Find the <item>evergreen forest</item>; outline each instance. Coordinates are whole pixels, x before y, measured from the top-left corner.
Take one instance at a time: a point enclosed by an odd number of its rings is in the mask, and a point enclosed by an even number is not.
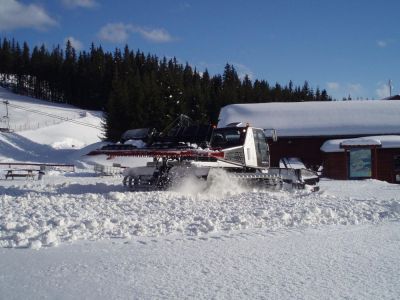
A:
[[[227,62],[222,74],[211,74],[206,70],[200,71],[188,64],[179,63],[176,58],[167,58],[145,53],[139,50],[135,51],[126,46],[122,49],[117,48],[112,52],[104,51],[101,46],[92,45],[88,51],[77,52],[68,40],[64,49],[57,45],[50,50],[43,45],[30,48],[26,41],[22,45],[13,39],[3,38],[0,44],[0,83],[12,88],[14,92],[50,101],[71,104],[84,109],[99,110],[104,111],[104,137],[109,140],[117,141],[124,131],[132,128],[153,127],[161,130],[182,113],[200,123],[217,123],[220,108],[228,104],[239,103],[318,101],[327,101],[332,100],[325,90],[313,89],[306,80],[302,86],[294,86],[291,81],[285,85],[277,83],[271,85],[266,80],[250,79],[247,75],[240,78],[234,66]]]

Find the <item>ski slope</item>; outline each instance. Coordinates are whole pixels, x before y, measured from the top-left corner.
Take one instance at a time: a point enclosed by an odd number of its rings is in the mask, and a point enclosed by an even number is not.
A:
[[[10,133],[0,133],[0,162],[15,161],[73,163],[78,166],[76,173],[47,172],[42,180],[4,180],[4,172],[0,174],[0,299],[78,299],[108,299],[113,298],[156,299],[246,299],[395,299],[400,297],[400,267],[398,263],[400,244],[400,186],[374,180],[356,181],[321,180],[321,192],[295,191],[271,191],[241,188],[237,183],[226,179],[223,173],[217,175],[212,184],[189,180],[169,191],[132,193],[123,189],[120,177],[96,177],[93,171],[92,162],[84,154],[101,144],[101,130],[66,121]],[[97,126],[101,124],[101,115],[97,112],[83,112],[70,106],[62,106],[14,95],[3,89],[0,97],[10,102],[19,101],[19,105],[48,111],[55,115],[68,111],[71,117]],[[13,111],[15,120],[37,120],[29,111]],[[96,157],[96,163],[113,164],[105,157]],[[144,164],[143,160],[122,162],[126,164]]]
[[[86,111],[67,104],[53,103],[15,94],[4,88],[0,87],[0,114],[6,116],[7,112],[5,101],[9,102],[8,109],[8,115],[11,133],[0,134],[0,162],[62,163],[67,164],[74,164],[79,168],[84,168],[94,164],[99,163],[110,166],[114,163],[125,165],[133,165],[145,163],[147,159],[140,159],[120,158],[108,161],[105,156],[101,157],[88,157],[84,155],[105,144],[102,140],[103,135],[102,126],[102,113],[97,111]],[[6,119],[2,117],[1,127],[6,128],[7,124]]]
[[[65,120],[77,120],[85,117],[86,111],[78,109],[70,105],[45,101],[12,93],[7,88],[0,87],[0,97],[1,105],[0,112],[2,117],[1,127],[7,127],[7,123],[4,116],[7,116],[7,110],[8,110],[9,124],[11,129],[17,132],[41,128],[61,123]],[[8,108],[3,103],[8,100]],[[95,122],[95,125],[100,126],[100,122]],[[97,117],[102,116],[97,113],[96,112]],[[83,118],[82,121],[86,121]]]
[[[102,114],[98,112],[84,111],[69,105],[63,104],[53,103],[11,93],[7,89],[0,87],[0,112],[3,117],[1,127],[7,128],[9,122],[9,127],[13,133],[0,134],[0,161],[49,162],[51,163],[72,162],[71,156],[75,150],[80,149],[86,146],[100,141],[102,135],[101,126]],[[6,117],[8,114],[8,122]]]

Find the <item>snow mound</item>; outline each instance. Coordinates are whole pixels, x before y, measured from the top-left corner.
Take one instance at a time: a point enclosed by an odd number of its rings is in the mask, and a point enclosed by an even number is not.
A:
[[[360,198],[347,196],[339,197],[323,192],[319,193],[276,191],[245,191],[217,192],[217,186],[210,186],[204,193],[160,192],[128,192],[123,189],[118,178],[111,183],[106,179],[102,182],[90,183],[90,177],[84,182],[73,177],[68,183],[43,183],[33,182],[20,186],[12,185],[1,188],[0,205],[0,247],[34,248],[49,247],[77,240],[95,240],[115,238],[129,238],[135,236],[146,236],[150,237],[171,235],[198,236],[216,232],[228,232],[247,229],[262,228],[268,231],[332,225],[350,225],[400,220],[400,195],[395,198],[375,197]]]

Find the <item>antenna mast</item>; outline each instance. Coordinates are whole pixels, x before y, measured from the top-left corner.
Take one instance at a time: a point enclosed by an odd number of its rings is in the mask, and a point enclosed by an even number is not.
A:
[[[393,96],[392,95],[392,81],[389,79],[388,83],[389,87],[389,97]]]

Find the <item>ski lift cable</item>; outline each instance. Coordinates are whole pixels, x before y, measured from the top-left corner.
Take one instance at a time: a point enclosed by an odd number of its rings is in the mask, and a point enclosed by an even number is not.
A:
[[[66,117],[64,117],[57,115],[45,112],[38,110],[33,109],[13,104],[10,104],[10,108],[11,107],[23,110],[30,112],[41,114],[47,116],[53,117],[59,119],[67,121],[70,120]],[[79,122],[81,122],[80,120]]]
[[[9,106],[13,108],[20,109],[25,111],[34,113],[46,116],[64,121],[74,123],[80,125],[97,129],[104,129],[99,126],[84,122],[73,119],[69,119],[66,117],[64,117],[45,112],[38,110],[27,108],[26,107],[10,103]]]
[[[10,107],[11,107],[23,110],[34,113],[39,114],[53,118],[68,122],[74,123],[80,125],[98,129],[102,129],[101,127],[91,124],[80,121],[73,119],[69,119],[66,117],[64,117],[36,110],[23,107],[16,105],[10,105]]]

